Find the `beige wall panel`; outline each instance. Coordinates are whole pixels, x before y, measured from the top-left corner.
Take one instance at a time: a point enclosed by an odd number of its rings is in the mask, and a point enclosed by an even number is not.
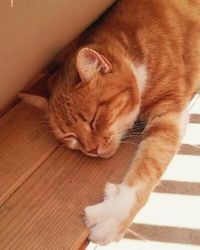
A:
[[[28,81],[46,65],[56,53],[75,37],[79,33],[82,31],[114,1],[112,0],[13,0],[15,6],[11,7],[11,0],[0,0],[0,109],[2,109],[16,93],[22,89]]]

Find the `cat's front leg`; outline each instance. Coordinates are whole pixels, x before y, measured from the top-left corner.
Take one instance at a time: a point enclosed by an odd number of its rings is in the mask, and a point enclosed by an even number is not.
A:
[[[95,243],[103,245],[107,244],[113,241],[117,241],[121,239],[137,213],[145,204],[151,192],[157,183],[177,149],[179,144],[183,128],[182,123],[184,116],[182,113],[167,113],[169,114],[157,116],[152,119],[145,130],[145,135],[144,139],[141,143],[139,149],[131,166],[122,183],[118,185],[110,184],[106,185],[104,201],[96,205],[86,207],[85,212],[86,225],[89,227],[90,231],[89,239]]]
[[[104,201],[98,204],[91,206],[85,207],[85,220],[86,224],[90,229],[90,234],[89,239],[95,243],[102,245],[108,244],[113,241],[119,241],[123,236],[132,219],[132,213],[136,214],[136,211],[133,211],[133,209],[138,211],[138,204],[139,206],[137,192],[138,192],[137,187],[130,187],[125,184],[121,184],[117,185],[110,183],[106,185],[104,196]]]

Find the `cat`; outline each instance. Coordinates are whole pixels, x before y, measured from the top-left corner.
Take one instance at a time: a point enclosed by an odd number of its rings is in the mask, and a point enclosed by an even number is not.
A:
[[[117,151],[123,137],[132,126],[137,119],[147,124],[143,132],[143,138],[128,171],[120,184],[107,183],[105,190],[105,198],[101,203],[86,207],[85,212],[86,224],[90,230],[89,240],[102,245],[121,239],[137,213],[146,203],[152,191],[159,181],[167,166],[178,149],[188,121],[187,105],[199,88],[200,80],[200,0],[194,0],[119,0],[98,20],[92,25],[71,44],[62,66],[48,79],[49,96],[28,94],[21,94],[25,101],[42,109],[47,113],[53,131],[57,138],[69,148],[82,151],[86,155],[105,158],[113,156]]]

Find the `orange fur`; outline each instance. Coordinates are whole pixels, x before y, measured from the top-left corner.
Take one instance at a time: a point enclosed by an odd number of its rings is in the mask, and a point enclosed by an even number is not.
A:
[[[181,137],[181,125],[183,113],[192,97],[199,87],[200,79],[200,2],[196,0],[170,0],[166,1],[160,0],[119,0],[114,6],[76,40],[63,65],[62,69],[56,73],[50,81],[53,85],[49,103],[49,115],[51,124],[55,135],[69,147],[80,150],[89,155],[94,156],[109,157],[115,153],[120,143],[122,137],[137,119],[147,122],[142,142],[129,170],[124,179],[122,184],[130,187],[134,187],[142,184],[142,188],[137,193],[137,201],[132,207],[131,211],[121,223],[120,234],[123,234],[138,210],[143,206],[178,148]],[[146,65],[148,75],[145,88],[142,93],[138,85],[137,75],[133,73],[130,62],[135,69],[142,64]]]

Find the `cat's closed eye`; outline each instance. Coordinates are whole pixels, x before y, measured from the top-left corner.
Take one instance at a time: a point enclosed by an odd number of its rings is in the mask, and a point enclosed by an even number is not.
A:
[[[63,138],[69,140],[75,140],[73,139],[77,140],[77,137],[74,135],[70,135]]]
[[[96,130],[96,120],[98,111],[97,109],[93,117],[93,118],[90,123],[90,127],[95,130]]]

